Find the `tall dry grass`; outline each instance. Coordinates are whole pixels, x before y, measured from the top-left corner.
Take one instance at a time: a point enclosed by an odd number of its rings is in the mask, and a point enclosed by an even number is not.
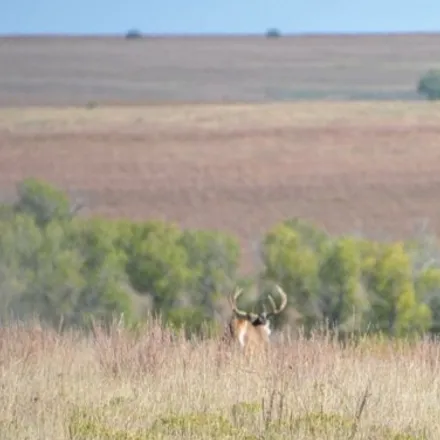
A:
[[[435,342],[422,341],[411,344],[361,342],[343,347],[324,335],[307,340],[301,337],[276,343],[269,352],[248,357],[216,340],[187,341],[173,335],[155,322],[138,333],[130,332],[115,325],[108,331],[102,328],[87,336],[78,332],[59,333],[53,330],[43,330],[37,324],[26,325],[12,324],[0,330],[0,439],[37,439],[178,439],[360,439],[407,440],[440,438],[440,349]]]

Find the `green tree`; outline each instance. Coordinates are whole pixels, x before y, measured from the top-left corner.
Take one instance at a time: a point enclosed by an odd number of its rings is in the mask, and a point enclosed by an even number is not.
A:
[[[370,263],[368,268],[364,266],[366,271],[364,275],[366,280],[369,293],[371,308],[369,318],[375,329],[395,336],[399,336],[415,332],[423,332],[429,329],[431,320],[431,313],[429,307],[418,300],[412,276],[411,263],[409,254],[405,252],[405,248],[402,242],[381,245],[374,261]]]
[[[158,221],[152,221],[143,223],[136,223],[127,228],[121,227],[121,236],[119,240],[127,256],[126,270],[133,288],[141,294],[150,294],[153,299],[155,310],[165,311],[174,306],[181,296],[186,294],[187,289],[193,281],[193,275],[188,266],[188,255],[181,242],[182,232],[174,225]]]
[[[131,290],[128,276],[125,270],[128,258],[125,252],[118,244],[118,232],[117,225],[112,221],[96,217],[91,219],[83,220],[76,220],[68,231],[69,246],[75,245],[83,261],[81,272],[87,283],[83,289],[76,305],[76,313],[83,312],[87,314],[91,314],[102,319],[109,319],[115,314],[124,313],[126,323],[132,321],[134,317],[132,306]]]
[[[231,289],[237,278],[237,274],[239,259],[239,246],[237,240],[225,233],[214,231],[205,231],[187,230],[182,233],[181,243],[187,253],[188,259],[187,264],[193,275],[192,277],[193,283],[190,287],[192,298],[192,303],[203,308],[206,312],[212,315],[217,299],[222,295]]]
[[[275,28],[270,28],[266,30],[266,38],[272,39],[275,38],[280,38],[281,36],[281,32],[279,29]]]
[[[104,231],[95,241],[90,241],[90,236],[99,235],[93,229],[95,222],[82,222],[83,229],[78,223],[51,220],[43,229],[38,225],[35,216],[21,213],[7,219],[0,220],[0,294],[2,298],[2,318],[12,316],[24,318],[30,315],[36,315],[45,322],[56,326],[63,318],[65,325],[82,325],[85,315],[90,314],[103,319],[109,319],[116,313],[123,313],[131,320],[131,299],[123,263],[118,258],[118,254],[111,245],[106,248],[102,247],[108,236]]]
[[[418,298],[429,307],[432,317],[431,321],[432,323],[429,329],[432,333],[440,333],[440,267],[427,267],[418,274],[415,279],[415,290]]]
[[[22,181],[18,186],[18,200],[15,204],[15,209],[17,213],[29,214],[35,217],[37,224],[42,227],[53,220],[63,220],[70,219],[75,211],[71,207],[68,197],[60,190],[46,182],[32,178],[29,178]]]
[[[44,321],[56,326],[63,316],[67,325],[80,323],[82,317],[76,314],[76,303],[81,291],[86,286],[86,281],[81,273],[83,261],[77,249],[70,249],[63,245],[64,237],[62,227],[53,221],[42,233],[40,245],[29,255],[21,254],[21,265],[29,267],[26,277],[26,287],[15,306],[23,317],[35,314]]]
[[[331,240],[329,240],[327,245],[320,260],[319,276],[320,282],[319,295],[319,299],[322,318],[326,321],[333,327],[337,327],[342,331],[361,330],[362,322],[364,315],[368,308],[368,300],[361,286],[361,263],[357,240],[350,237]]]
[[[440,99],[440,69],[431,69],[422,76],[419,81],[417,88],[417,92],[424,97],[429,100],[436,100]]]
[[[17,315],[19,312],[17,305],[20,301],[21,297],[26,289],[30,278],[36,267],[34,256],[41,246],[43,240],[41,231],[36,224],[34,217],[27,215],[22,214],[15,215],[10,218],[0,220],[0,284],[1,306],[1,317],[4,319],[10,317],[10,314]]]
[[[325,247],[327,246],[329,238],[328,234],[312,222],[309,222],[299,218],[295,218],[287,220],[282,223],[298,233],[300,240],[303,245],[308,247],[318,254],[322,252]]]
[[[310,330],[316,323],[319,316],[319,305],[317,300],[319,263],[314,247],[298,233],[290,223],[286,222],[277,225],[268,232],[263,242],[262,253],[262,259],[264,264],[263,279],[279,283],[287,293],[290,308],[295,309],[298,315],[297,323],[304,326],[306,330]]]

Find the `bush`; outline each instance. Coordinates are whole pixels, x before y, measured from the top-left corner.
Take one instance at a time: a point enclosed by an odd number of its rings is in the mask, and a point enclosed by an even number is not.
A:
[[[128,40],[141,39],[143,36],[141,31],[137,29],[131,29],[126,32],[125,37]]]
[[[183,230],[171,223],[160,221],[133,222],[129,220],[112,220],[98,217],[84,218],[75,217],[68,197],[60,190],[36,179],[27,179],[18,185],[18,199],[13,205],[0,205],[0,293],[3,306],[0,310],[0,318],[6,318],[11,312],[20,319],[36,313],[46,323],[57,327],[61,320],[65,326],[84,326],[91,317],[107,322],[112,321],[115,315],[123,314],[126,323],[135,323],[142,315],[147,305],[174,329],[183,329],[187,335],[215,330],[214,322],[219,301],[238,284],[242,284],[238,271],[240,251],[237,239],[225,233],[216,231]],[[327,325],[343,336],[354,332],[388,334],[396,337],[440,332],[440,248],[435,240],[382,243],[355,237],[333,237],[315,225],[298,219],[290,219],[272,227],[263,238],[262,254],[263,270],[258,276],[265,295],[276,281],[288,294],[288,310],[274,319],[275,328],[294,323],[311,333],[318,327]],[[253,284],[253,280],[246,280],[246,285]]]
[[[390,243],[380,243],[348,237],[330,237],[311,225],[296,221],[288,221],[275,226],[265,237],[263,249],[263,260],[265,264],[264,278],[277,282],[284,287],[289,297],[289,306],[295,310],[298,324],[304,326],[306,331],[311,331],[318,326],[328,325],[342,333],[357,331],[382,332],[396,336],[423,333],[431,328],[433,310],[429,306],[435,307],[436,317],[439,313],[437,293],[440,287],[440,275],[432,268],[428,268],[416,275],[413,269],[414,254],[410,253],[402,242]],[[429,303],[426,297],[429,291]]]
[[[429,100],[436,100],[440,99],[440,69],[431,69],[426,73],[422,76],[418,83],[417,92],[424,97]]]
[[[15,209],[18,213],[22,213],[32,215],[39,226],[44,226],[52,220],[63,220],[71,218],[72,212],[68,198],[64,193],[45,182],[32,178],[27,178],[19,184],[17,189],[19,198],[15,205]]]
[[[35,313],[45,322],[55,326],[62,320],[65,326],[82,325],[88,322],[90,316],[107,322],[122,313],[128,322],[143,314],[135,310],[145,297],[150,297],[154,312],[166,319],[175,327],[181,327],[199,332],[215,313],[215,302],[234,282],[238,265],[239,247],[235,239],[224,233],[205,231],[182,231],[174,224],[158,221],[138,222],[116,221],[98,217],[84,218],[74,217],[69,198],[64,192],[43,181],[29,178],[18,185],[18,199],[12,206],[2,205],[0,213],[0,292],[3,297],[3,317],[12,311],[16,317],[22,318]]]
[[[279,29],[275,28],[269,28],[266,32],[266,38],[279,38],[281,37],[281,33]]]

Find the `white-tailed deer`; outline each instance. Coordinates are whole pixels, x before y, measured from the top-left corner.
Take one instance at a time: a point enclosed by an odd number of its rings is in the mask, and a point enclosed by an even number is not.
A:
[[[258,314],[241,310],[237,306],[237,299],[243,290],[237,288],[234,293],[229,296],[229,300],[233,315],[229,323],[229,337],[238,342],[243,349],[266,347],[269,345],[271,332],[269,319],[284,310],[287,304],[287,295],[279,285],[276,285],[276,289],[281,297],[281,305],[277,308],[274,300],[271,295],[268,296],[272,309],[269,313],[263,305],[263,312]]]

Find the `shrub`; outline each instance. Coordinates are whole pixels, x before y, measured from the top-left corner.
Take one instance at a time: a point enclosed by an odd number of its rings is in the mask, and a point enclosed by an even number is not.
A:
[[[107,322],[122,314],[126,323],[134,324],[149,302],[154,314],[158,315],[174,329],[182,329],[189,336],[218,330],[214,324],[219,301],[238,284],[254,284],[253,280],[240,280],[238,272],[240,249],[237,240],[226,233],[215,231],[181,230],[177,225],[162,221],[133,222],[129,220],[112,220],[98,217],[86,218],[75,217],[68,197],[60,190],[43,181],[28,178],[18,185],[18,199],[13,205],[0,205],[0,291],[3,303],[0,318],[7,316],[10,311],[20,318],[36,313],[44,321],[56,327],[61,320],[66,326],[85,325],[91,316]],[[294,322],[309,333],[327,324],[340,335],[368,332],[386,333],[397,337],[440,331],[440,248],[435,240],[382,243],[355,237],[335,237],[313,224],[299,219],[290,219],[273,226],[263,238],[262,254],[263,270],[257,275],[263,299],[276,281],[288,294],[288,311],[274,318],[275,328]]]
[[[141,39],[143,36],[141,31],[133,28],[133,29],[128,30],[125,35],[125,37],[128,41],[129,40]]]
[[[70,219],[73,213],[71,209],[70,203],[66,195],[62,191],[43,181],[32,178],[28,178],[19,183],[18,188],[18,200],[15,204],[15,208],[16,212],[32,215],[39,226],[44,226],[52,220],[61,220]]]
[[[281,33],[279,29],[275,28],[269,28],[266,32],[266,38],[272,39],[275,38],[279,38],[281,37]]]
[[[417,92],[424,97],[429,100],[436,100],[440,99],[440,69],[431,69],[420,78],[417,89]]]

